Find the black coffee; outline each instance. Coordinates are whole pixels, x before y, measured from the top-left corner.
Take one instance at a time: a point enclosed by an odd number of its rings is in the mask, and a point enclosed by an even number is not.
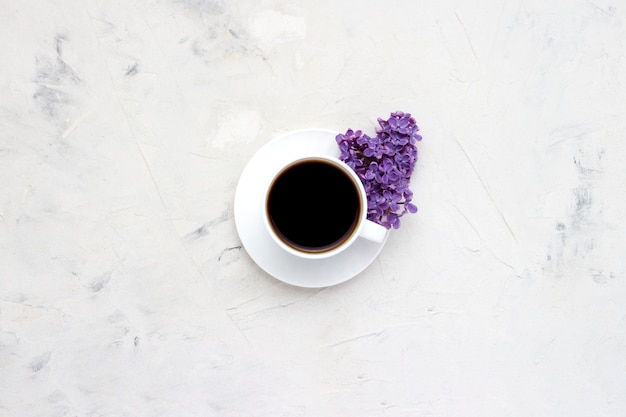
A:
[[[267,211],[271,224],[278,236],[290,246],[306,252],[323,252],[333,249],[351,236],[355,229],[360,215],[360,199],[358,189],[351,177],[331,163],[318,160],[305,160],[294,164],[284,170],[274,181],[270,188],[267,201]]]

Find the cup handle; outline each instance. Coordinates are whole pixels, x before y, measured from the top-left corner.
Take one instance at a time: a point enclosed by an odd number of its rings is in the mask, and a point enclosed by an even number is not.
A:
[[[374,222],[369,220],[365,220],[361,229],[359,236],[367,240],[377,243],[379,243],[383,241],[388,231],[385,227]]]

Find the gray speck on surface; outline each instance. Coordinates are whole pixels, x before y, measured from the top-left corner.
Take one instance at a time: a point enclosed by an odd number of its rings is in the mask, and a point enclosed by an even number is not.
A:
[[[207,227],[208,226],[204,225],[195,230],[191,233],[187,235],[188,238],[193,239],[198,239],[206,235],[207,233]]]
[[[191,45],[192,54],[196,56],[201,57],[205,56],[207,52],[206,48],[203,47],[198,40],[194,40],[192,44]]]
[[[52,117],[56,117],[59,113],[60,109],[66,105],[71,103],[71,100],[68,95],[58,89],[49,87],[41,84],[40,86],[33,96],[34,100],[38,103],[43,112]]]
[[[95,278],[91,283],[89,287],[94,293],[96,293],[100,291],[107,285],[110,280],[112,275],[112,274],[111,270]]]
[[[51,353],[52,352],[48,351],[32,361],[30,365],[30,369],[35,373],[39,372],[42,369],[48,364],[51,358]]]
[[[138,63],[133,64],[135,65],[129,66],[127,67],[125,72],[125,76],[130,77],[132,77],[138,74]]]
[[[607,284],[609,278],[600,271],[595,271],[591,271],[593,281],[599,284]]]
[[[590,208],[593,203],[592,195],[589,189],[585,187],[583,188],[577,188],[573,190],[574,196],[574,212],[572,215],[573,222],[571,223],[574,225],[579,226],[587,220]]]
[[[235,252],[240,250],[242,249],[242,245],[235,245],[237,246],[228,247],[222,250],[222,251],[218,258],[218,262],[221,262],[224,257],[231,252],[235,251]],[[234,255],[230,254],[231,257]]]
[[[55,38],[55,49],[58,56],[61,57],[62,55],[63,46],[63,42],[67,40],[66,36],[62,34],[58,34]]]
[[[186,235],[186,239],[190,240],[194,240],[199,239],[207,235],[210,228],[214,226],[227,220],[230,216],[230,209],[227,209],[217,217],[211,220],[205,224],[201,226],[192,232]]]
[[[52,118],[56,118],[67,111],[76,100],[70,93],[75,91],[76,86],[81,84],[81,79],[71,67],[58,55],[61,51],[62,42],[65,38],[58,36],[56,42],[57,57],[54,60],[47,57],[40,57],[36,58],[36,73],[33,81],[38,87],[33,96],[33,98],[43,112]]]

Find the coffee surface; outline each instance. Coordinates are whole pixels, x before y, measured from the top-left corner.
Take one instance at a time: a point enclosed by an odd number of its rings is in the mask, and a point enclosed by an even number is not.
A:
[[[290,166],[275,179],[268,194],[267,207],[270,222],[279,237],[289,245],[297,249],[308,252],[323,252],[334,248],[350,237],[356,226],[360,213],[360,200],[357,187],[349,176],[336,166],[324,161],[303,161]]]

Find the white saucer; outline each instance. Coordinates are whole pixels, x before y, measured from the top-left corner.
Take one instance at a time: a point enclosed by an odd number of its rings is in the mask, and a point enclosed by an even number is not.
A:
[[[275,155],[280,154],[286,161],[312,154],[322,154],[339,157],[340,153],[335,138],[337,133],[328,130],[312,129],[291,132],[272,140],[258,151],[250,160],[242,173],[237,186],[234,203],[234,214],[237,231],[244,247],[252,259],[265,271],[280,281],[300,287],[317,288],[339,284],[353,278],[373,262],[384,246],[389,234],[388,231],[382,242],[376,243],[360,238],[347,249],[333,257],[313,260],[301,258],[286,252],[273,241],[264,224],[264,215],[265,191],[277,169],[283,163]]]

